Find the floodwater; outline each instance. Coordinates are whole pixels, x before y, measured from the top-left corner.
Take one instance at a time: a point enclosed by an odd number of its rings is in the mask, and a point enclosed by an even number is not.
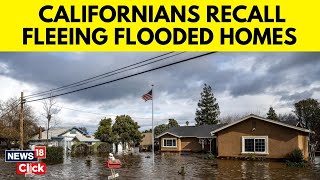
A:
[[[115,155],[115,157],[121,159],[125,166],[115,171],[121,176],[117,179],[141,179],[145,180],[164,179],[187,179],[214,179],[274,179],[301,179],[305,180],[312,179],[320,179],[320,156],[316,160],[316,164],[306,168],[300,168],[288,167],[283,163],[279,162],[257,161],[225,160],[204,160],[200,154],[181,155],[176,153],[168,153],[156,154],[155,159],[155,164],[152,166],[152,158],[147,158],[147,156],[151,156],[151,153],[135,153],[132,155]],[[39,175],[29,179],[88,179],[108,179],[108,176],[112,173],[103,165],[107,157],[96,156],[92,156],[92,161],[90,165],[85,162],[86,157],[67,157],[63,164],[55,165],[47,165],[47,175]],[[5,163],[3,157],[0,157],[0,179],[24,179],[24,175],[15,175],[15,163]],[[182,166],[185,168],[186,174],[183,176],[178,173]]]

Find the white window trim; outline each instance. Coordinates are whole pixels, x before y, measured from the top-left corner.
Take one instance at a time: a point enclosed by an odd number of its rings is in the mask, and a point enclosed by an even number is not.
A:
[[[177,139],[178,138],[162,138],[162,147],[170,147],[168,148],[172,147],[171,148],[177,147],[177,142],[178,144]],[[175,146],[165,146],[164,144],[164,140],[175,140],[176,141],[175,145],[176,144]]]
[[[269,148],[267,147],[269,146],[268,141],[268,136],[242,136],[242,149],[241,154],[256,154],[267,155],[269,154],[268,151]],[[263,152],[245,152],[245,139],[265,139],[265,151]],[[255,142],[254,145],[255,146]],[[253,148],[255,149],[255,147]]]

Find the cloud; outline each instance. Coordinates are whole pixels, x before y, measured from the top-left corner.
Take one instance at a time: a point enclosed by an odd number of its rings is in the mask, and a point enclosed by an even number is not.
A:
[[[150,105],[141,101],[141,95],[151,89],[151,83],[155,85],[154,89],[156,117],[162,123],[169,118],[176,118],[182,125],[187,120],[192,123],[196,106],[204,83],[211,85],[218,101],[223,115],[256,111],[266,109],[272,104],[278,106],[277,112],[286,112],[294,101],[309,97],[320,98],[318,93],[320,86],[320,53],[217,53],[212,55],[147,73],[127,79],[60,97],[59,101],[62,106],[113,115],[127,114],[137,117],[139,124],[144,127],[150,127],[150,119],[142,119],[150,117]],[[138,62],[162,54],[155,53],[0,53],[0,77],[6,80],[0,86],[0,91],[7,91],[3,97],[18,96],[20,91],[25,91],[25,94],[31,94],[62,86]],[[59,116],[63,120],[63,124],[68,126],[79,123],[95,128],[101,116],[66,110]],[[179,60],[197,55],[202,53],[185,53],[171,59],[152,64],[135,70],[103,79],[87,85],[96,84]],[[7,83],[16,82],[12,85],[7,87]]]

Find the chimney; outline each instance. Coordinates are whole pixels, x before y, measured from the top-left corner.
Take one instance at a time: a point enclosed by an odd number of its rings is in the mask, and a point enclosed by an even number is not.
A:
[[[39,140],[42,139],[42,129],[40,125],[39,130],[39,137],[38,135]]]

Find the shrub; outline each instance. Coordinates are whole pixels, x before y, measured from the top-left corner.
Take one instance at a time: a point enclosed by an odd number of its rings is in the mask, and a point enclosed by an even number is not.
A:
[[[298,149],[294,149],[291,153],[289,153],[287,158],[286,163],[288,166],[297,167],[304,167],[308,164],[307,163],[304,159],[302,150]]]
[[[73,145],[72,145],[71,149],[72,155],[88,155],[90,152],[90,150],[88,145],[84,143],[77,143]]]
[[[215,159],[215,156],[211,153],[207,153],[204,157],[204,159],[213,160]]]
[[[111,145],[109,143],[103,142],[99,142],[95,143],[93,146],[92,144],[93,152],[96,153],[110,153],[111,151]]]
[[[296,163],[298,162],[291,162],[287,160],[286,162],[287,166],[294,167],[306,167],[307,165],[308,164],[304,161],[305,162]]]
[[[63,163],[63,159],[64,151],[63,147],[46,147],[46,159],[42,160],[48,164],[56,164]]]
[[[301,150],[299,149],[295,149],[290,153],[289,154],[287,160],[291,162],[299,163],[304,161],[303,156],[303,154]]]
[[[245,159],[248,160],[254,160],[252,161],[256,160],[257,157],[256,156],[254,153],[251,153],[247,155]]]

